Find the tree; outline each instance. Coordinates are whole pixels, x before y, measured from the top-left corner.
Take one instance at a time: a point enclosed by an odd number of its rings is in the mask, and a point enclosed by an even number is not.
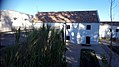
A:
[[[114,7],[115,0],[110,0],[110,16],[111,24],[111,28],[112,30],[112,26],[113,16],[113,8],[117,7],[115,5]],[[110,50],[111,48],[110,52],[110,56],[109,63],[109,67],[111,67],[112,55],[112,38],[113,34],[111,29],[110,33],[111,31],[111,35],[110,40],[111,40],[110,45]]]

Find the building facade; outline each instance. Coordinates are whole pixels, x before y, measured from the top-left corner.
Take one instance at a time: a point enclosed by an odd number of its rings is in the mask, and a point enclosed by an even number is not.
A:
[[[66,40],[69,42],[76,44],[93,44],[97,45],[98,43],[99,31],[99,27],[100,23],[97,11],[67,11],[63,12],[38,12],[38,14],[36,14],[36,18],[37,17],[39,21],[38,22],[40,23],[35,23],[34,26],[37,27],[42,26],[42,22],[45,23],[49,24],[52,27],[54,27],[58,29],[64,29],[64,33],[65,39]]]
[[[38,12],[36,15],[36,17],[35,22],[31,22],[31,18],[32,19],[30,15],[14,11],[4,10],[6,11],[1,11],[1,17],[2,15],[1,23],[0,27],[1,31],[8,31],[14,29],[18,29],[20,26],[23,31],[26,28],[30,29],[32,25],[34,28],[38,28],[42,27],[43,23],[46,24],[50,25],[52,29],[53,28],[60,29],[60,30],[63,29],[64,31],[64,37],[65,35],[64,39],[68,42],[70,42],[76,44],[92,44],[96,45],[98,44],[99,32],[99,27],[100,23],[98,13],[97,11],[69,11],[53,12]],[[2,30],[4,29],[9,29],[7,30]]]
[[[111,22],[109,21],[103,21],[101,22],[100,23],[100,27],[99,32],[100,38],[110,38],[111,36],[111,30],[112,32],[112,38],[118,38],[119,40],[119,21],[113,21],[112,24],[112,29],[111,26]]]
[[[22,31],[24,28],[30,28],[32,25],[31,20],[32,16],[28,14],[23,13],[11,10],[1,10],[0,12],[1,16],[0,23],[0,30],[1,32],[12,31],[12,29],[18,29],[20,26]]]

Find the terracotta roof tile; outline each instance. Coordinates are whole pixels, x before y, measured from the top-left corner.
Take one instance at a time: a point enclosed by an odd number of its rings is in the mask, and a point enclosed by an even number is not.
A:
[[[99,22],[99,20],[98,16],[97,11],[68,11],[62,12],[64,11],[60,12],[38,12],[38,14],[36,14],[36,17],[38,17],[39,21],[46,22],[80,22],[78,23],[83,22]]]

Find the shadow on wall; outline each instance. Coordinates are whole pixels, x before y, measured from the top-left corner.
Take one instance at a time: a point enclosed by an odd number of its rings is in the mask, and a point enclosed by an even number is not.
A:
[[[71,25],[71,29],[67,29],[67,36],[70,36],[70,42],[72,42],[72,43],[76,43],[76,44],[86,44],[86,37],[89,36],[92,39],[90,41],[91,44],[97,44],[98,43],[99,30],[97,29],[98,27],[96,29],[93,29],[94,27],[93,27],[93,23],[91,27],[92,27],[91,30],[86,30],[86,25],[89,25],[84,23],[83,25],[82,23],[73,23],[73,24],[71,23],[70,25]],[[68,23],[67,25],[69,25]],[[96,26],[98,26],[97,24]],[[90,25],[90,24],[89,24]],[[95,24],[94,25],[95,25]]]
[[[1,16],[5,19],[2,19],[1,23],[2,21],[2,31],[8,30],[11,31],[12,29],[12,22],[10,18],[7,14],[6,12],[2,13],[5,14]]]
[[[111,36],[111,31],[112,31],[113,38],[117,37],[118,36],[118,32],[117,34],[116,29],[118,28],[113,26],[111,30],[111,27],[112,26],[106,25],[102,26],[100,26],[100,31],[99,29],[100,34],[100,38],[110,38]]]
[[[79,27],[78,29],[79,25],[79,22],[78,24],[76,23],[71,24],[72,26],[71,25],[72,28],[71,29],[67,29],[68,36],[70,36],[70,41],[73,43],[77,43],[78,44],[82,41],[83,41],[81,37],[82,37],[79,31]],[[68,25],[68,24],[67,23],[67,25]]]
[[[2,20],[1,21],[1,25],[2,31],[6,32],[9,31],[14,31],[14,30],[19,28],[20,26],[21,28],[21,30],[23,30],[27,28],[27,29],[31,29],[33,27],[33,23],[31,23],[32,16],[28,15],[29,14],[24,14],[17,12],[16,12],[2,11],[1,14]],[[7,31],[7,29],[8,29],[8,30]]]

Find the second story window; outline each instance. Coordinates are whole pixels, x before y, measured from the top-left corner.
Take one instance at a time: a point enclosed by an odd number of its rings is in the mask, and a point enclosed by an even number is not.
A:
[[[66,25],[66,29],[70,29],[70,25]]]
[[[91,30],[91,25],[87,25],[86,29],[89,30]]]
[[[119,32],[119,29],[116,29],[116,32]]]

